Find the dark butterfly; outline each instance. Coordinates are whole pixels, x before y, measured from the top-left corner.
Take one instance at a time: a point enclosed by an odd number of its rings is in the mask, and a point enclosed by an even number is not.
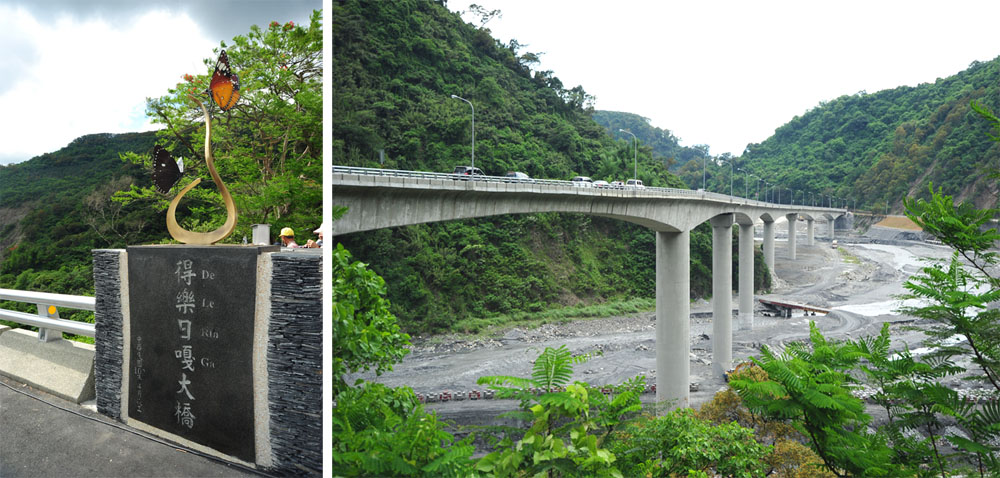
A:
[[[168,151],[160,145],[155,145],[153,152],[153,181],[156,188],[159,192],[166,194],[177,182],[183,174],[183,164],[182,159],[174,160]]]
[[[223,111],[227,111],[236,105],[240,95],[239,88],[239,80],[237,76],[231,72],[228,57],[224,49],[222,50],[217,61],[209,87],[208,92],[215,102]]]

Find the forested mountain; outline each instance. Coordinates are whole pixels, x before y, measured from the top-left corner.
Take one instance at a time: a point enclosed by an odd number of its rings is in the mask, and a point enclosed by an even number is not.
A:
[[[653,127],[649,119],[633,113],[597,110],[591,115],[597,123],[605,127],[609,134],[617,138],[623,138],[631,142],[632,137],[619,131],[624,129],[633,133],[642,145],[652,150],[652,157],[663,162],[670,170],[675,171],[690,161],[696,161],[700,165],[703,158],[710,157],[709,147],[705,145],[696,145],[692,147],[681,146],[677,137],[669,130]]]
[[[124,208],[111,202],[110,197],[115,190],[127,188],[131,184],[150,184],[144,168],[123,162],[118,155],[123,151],[149,152],[156,138],[155,133],[128,133],[124,134],[94,134],[78,138],[62,149],[36,157],[22,163],[0,167],[0,288],[8,288],[77,294],[92,294],[91,249],[121,246],[126,238],[138,241],[166,234],[163,222],[150,221],[151,213],[136,207]]]
[[[774,135],[761,143],[750,145],[735,165],[787,188],[856,200],[859,208],[873,208],[880,211],[887,205],[891,211],[900,212],[902,197],[909,196],[926,197],[929,182],[960,200],[972,200],[979,206],[994,205],[996,201],[996,182],[986,177],[985,167],[998,167],[1000,144],[988,140],[989,125],[969,107],[973,100],[995,110],[1000,106],[1000,58],[986,62],[974,62],[968,69],[953,76],[913,87],[904,86],[869,94],[864,92],[843,96],[818,106],[777,129]],[[742,176],[737,175],[736,184],[741,185]]]
[[[365,2],[349,0],[333,6],[333,110],[333,164],[447,172],[470,161],[470,105],[450,97],[455,94],[472,102],[475,108],[476,166],[495,176],[516,169],[537,178],[567,179],[578,174],[609,180],[630,178],[634,172],[632,143],[614,139],[593,119],[592,98],[579,86],[567,89],[551,71],[534,71],[538,55],[523,51],[516,40],[501,45],[486,29],[469,24],[439,3],[426,1]],[[498,217],[387,229],[337,237],[353,255],[386,279],[394,313],[410,331],[446,329],[462,318],[523,311],[539,311],[553,306],[598,303],[610,300],[654,296],[655,276],[654,233],[630,223],[580,215],[542,214]],[[692,233],[692,293],[701,296],[710,291],[711,237],[707,225]],[[640,140],[638,176],[648,185],[686,187]]]

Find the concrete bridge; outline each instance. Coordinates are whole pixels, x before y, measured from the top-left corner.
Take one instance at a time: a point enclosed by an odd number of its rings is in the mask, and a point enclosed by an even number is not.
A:
[[[805,246],[814,245],[814,222],[822,218],[828,225],[828,237],[833,239],[835,220],[848,212],[843,209],[769,203],[707,192],[667,188],[621,189],[582,187],[570,181],[544,180],[514,180],[510,178],[457,176],[448,174],[360,168],[334,167],[332,181],[334,206],[348,206],[346,214],[332,225],[333,236],[383,228],[433,222],[511,214],[554,212],[588,214],[636,223],[656,231],[656,325],[657,401],[669,401],[675,407],[688,407],[690,336],[689,238],[691,229],[708,220],[713,228],[713,372],[720,376],[732,367],[732,225],[739,224],[739,320],[746,325],[752,321],[754,223],[763,222],[763,251],[768,268],[774,268],[774,225],[777,218],[784,217],[788,220],[788,259],[795,260],[797,241],[794,226],[799,217],[807,222]]]

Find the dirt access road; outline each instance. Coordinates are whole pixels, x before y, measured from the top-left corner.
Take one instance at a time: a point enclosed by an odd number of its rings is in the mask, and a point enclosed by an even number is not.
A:
[[[901,323],[912,323],[913,319],[893,312],[902,302],[894,297],[905,292],[901,284],[922,265],[920,257],[943,259],[950,257],[950,248],[909,241],[902,245],[844,244],[843,237],[839,249],[832,249],[829,242],[818,241],[812,246],[799,245],[795,262],[787,260],[787,243],[779,239],[775,246],[774,290],[765,296],[834,309],[828,316],[804,317],[799,313],[790,318],[766,317],[758,304],[752,329],[739,329],[734,321],[733,352],[734,364],[759,354],[761,344],[773,346],[808,338],[809,320],[814,320],[827,338],[844,339],[878,334],[883,322],[893,323],[894,346],[901,346],[905,341],[912,350],[919,347],[924,334],[901,329]],[[473,338],[454,335],[415,339],[412,353],[391,372],[376,378],[372,373],[357,376],[395,386],[407,385],[422,394],[486,389],[476,384],[477,377],[489,375],[529,376],[532,362],[545,347],[557,347],[564,344],[575,354],[602,351],[601,355],[575,367],[573,379],[596,385],[617,384],[637,375],[646,375],[648,384],[655,383],[655,315],[651,312],[636,315],[576,321],[559,325],[545,325],[536,329],[511,328],[486,338]],[[691,305],[691,381],[698,389],[691,392],[691,405],[697,407],[726,386],[722,379],[713,377],[711,363],[712,332],[711,303],[699,300]],[[512,408],[508,402],[479,400],[428,404],[446,415],[474,410],[481,413]]]

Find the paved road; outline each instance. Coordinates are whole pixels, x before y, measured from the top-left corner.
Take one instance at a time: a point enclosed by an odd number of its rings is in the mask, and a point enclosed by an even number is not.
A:
[[[88,409],[0,377],[0,478],[40,477],[236,477],[261,475],[193,454],[135,433],[132,429]]]

